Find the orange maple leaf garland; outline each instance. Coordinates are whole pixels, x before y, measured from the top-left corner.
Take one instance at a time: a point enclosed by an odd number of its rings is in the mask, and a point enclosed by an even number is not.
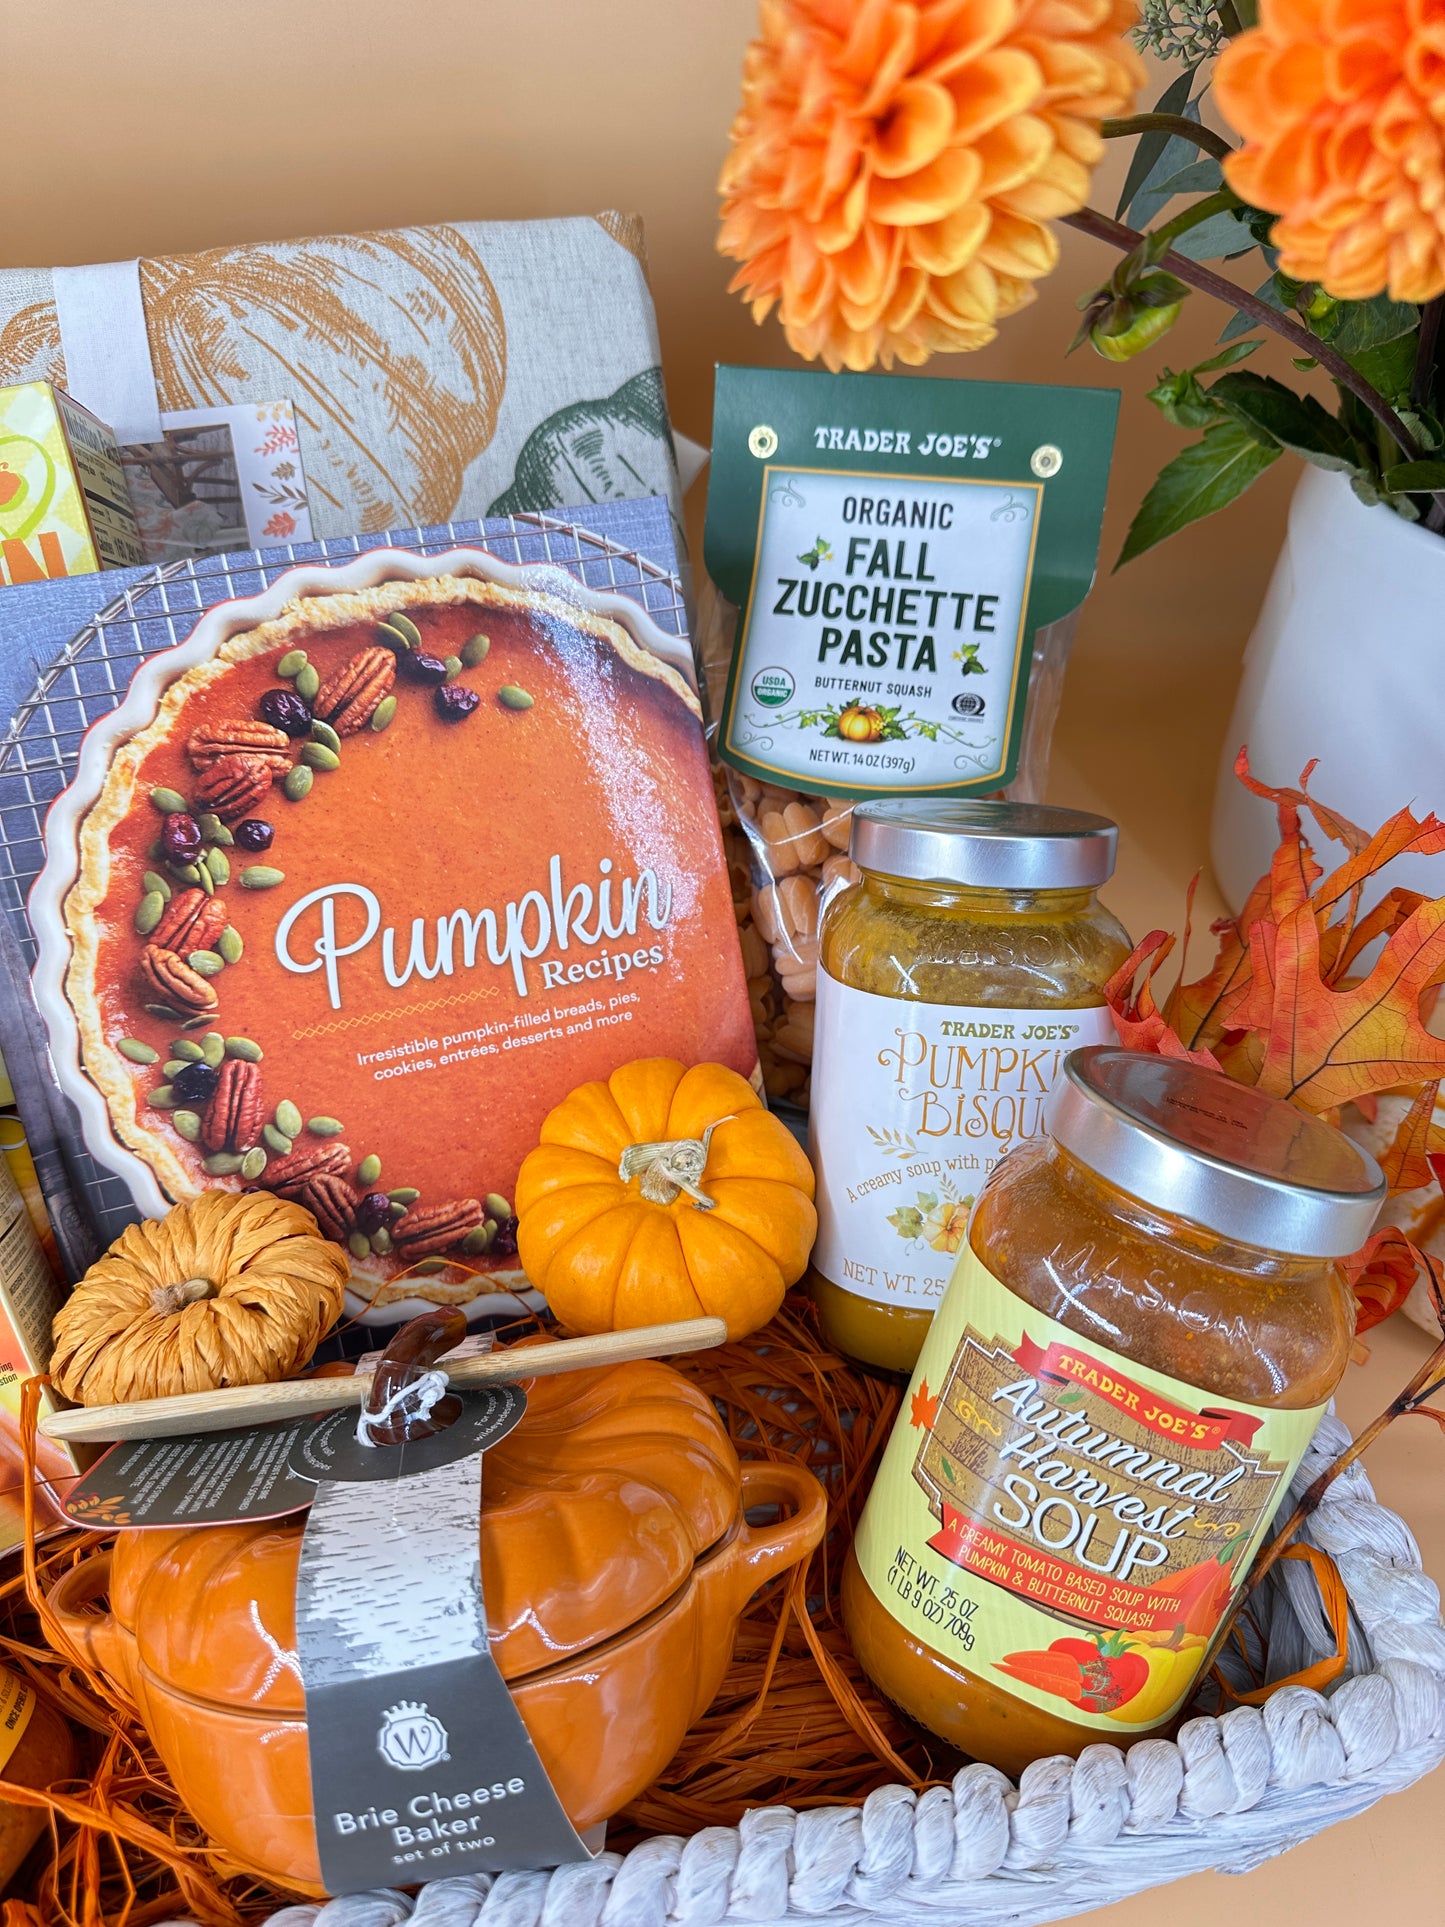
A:
[[[1206,976],[1189,983],[1181,976],[1160,1007],[1154,998],[1153,979],[1174,941],[1162,930],[1147,934],[1112,980],[1106,992],[1125,1044],[1219,1063],[1230,1075],[1317,1113],[1336,1113],[1344,1103],[1445,1078],[1445,1041],[1426,1030],[1421,1014],[1424,997],[1445,981],[1445,897],[1433,901],[1411,891],[1393,889],[1365,916],[1359,911],[1364,887],[1394,856],[1445,852],[1445,822],[1402,809],[1371,837],[1309,797],[1307,768],[1298,789],[1275,789],[1253,779],[1243,750],[1235,770],[1251,789],[1277,804],[1281,839],[1268,875],[1256,885],[1239,916],[1214,925],[1219,953]],[[1328,838],[1345,844],[1347,859],[1326,876],[1300,827],[1305,807]],[[1364,975],[1351,974],[1369,943],[1384,938],[1382,955]],[[1408,1128],[1418,1136],[1420,1117],[1412,1112]],[[1409,1163],[1419,1171],[1423,1144]]]
[[[1364,886],[1395,856],[1445,853],[1445,822],[1402,809],[1371,835],[1309,795],[1310,764],[1296,788],[1273,788],[1254,779],[1242,749],[1235,772],[1252,791],[1276,804],[1281,838],[1268,874],[1256,884],[1239,915],[1213,925],[1219,948],[1206,974],[1187,982],[1188,916],[1178,980],[1160,1005],[1154,982],[1176,939],[1159,929],[1146,935],[1113,978],[1105,993],[1126,1047],[1217,1065],[1232,1077],[1337,1121],[1350,1103],[1371,1119],[1380,1094],[1408,1092],[1413,1100],[1379,1158],[1393,1193],[1416,1189],[1445,1173],[1445,1139],[1432,1120],[1445,1069],[1445,1041],[1427,1031],[1423,1016],[1445,978],[1445,901],[1396,887],[1362,914]],[[1390,1226],[1378,1232],[1346,1266],[1359,1306],[1357,1330],[1366,1331],[1402,1305],[1416,1276],[1415,1250],[1401,1231]],[[1307,809],[1326,838],[1345,847],[1346,859],[1327,874],[1315,857],[1300,822]],[[1373,967],[1359,974],[1360,958],[1379,939],[1384,946]]]
[[[1417,1277],[1418,1261],[1414,1245],[1398,1227],[1388,1226],[1373,1234],[1360,1251],[1341,1263],[1356,1300],[1356,1334],[1358,1338],[1402,1307]]]

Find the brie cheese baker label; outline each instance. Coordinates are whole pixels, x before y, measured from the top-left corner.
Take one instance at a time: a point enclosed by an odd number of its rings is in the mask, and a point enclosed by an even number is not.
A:
[[[1068,1052],[1079,1047],[1118,1042],[1107,1007],[1028,1009],[947,1005],[885,997],[845,985],[818,969],[810,1148],[817,1180],[818,1235],[812,1262],[825,1279],[877,1303],[935,1310],[951,1275],[975,1196],[999,1159],[1019,1144],[1043,1134],[1043,1106]]]
[[[1043,484],[875,475],[839,469],[770,467],[766,471],[754,586],[725,723],[725,749],[788,784],[848,790],[928,792],[1005,780],[1020,690],[1028,670],[1025,621]]]

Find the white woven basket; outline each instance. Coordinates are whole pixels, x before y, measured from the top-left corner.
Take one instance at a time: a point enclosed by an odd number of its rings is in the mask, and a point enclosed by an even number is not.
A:
[[[558,1927],[703,1927],[703,1923],[825,1921],[833,1927],[924,1921],[931,1927],[1035,1927],[1207,1869],[1248,1870],[1421,1777],[1445,1757],[1445,1636],[1438,1587],[1424,1574],[1415,1540],[1402,1520],[1379,1505],[1358,1463],[1338,1479],[1300,1537],[1332,1555],[1348,1592],[1351,1615],[1348,1670],[1327,1693],[1285,1686],[1264,1704],[1188,1720],[1175,1742],[1145,1739],[1125,1751],[1106,1743],[1032,1764],[1016,1786],[994,1768],[974,1763],[922,1797],[897,1784],[876,1790],[861,1807],[752,1809],[737,1828],[712,1827],[687,1839],[660,1835],[631,1850],[553,1872],[481,1874],[429,1883],[414,1898],[388,1890],[279,1910],[266,1927]],[[1265,1630],[1264,1676],[1282,1678],[1335,1649],[1311,1571],[1303,1562],[1280,1562],[1253,1604]],[[1327,1416],[1295,1480],[1297,1494],[1350,1443],[1346,1427]]]

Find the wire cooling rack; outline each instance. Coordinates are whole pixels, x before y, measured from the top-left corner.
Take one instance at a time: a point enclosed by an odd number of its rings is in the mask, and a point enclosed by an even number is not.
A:
[[[592,590],[622,594],[639,603],[664,632],[685,637],[688,625],[682,586],[676,574],[606,535],[545,513],[523,511],[509,517],[455,522],[411,531],[332,539],[189,560],[156,568],[132,582],[72,636],[52,662],[37,666],[37,680],[0,739],[0,917],[30,970],[37,955],[26,912],[27,897],[45,861],[44,824],[49,807],[75,777],[82,738],[93,723],[119,706],[141,661],[186,640],[202,612],[220,602],[256,595],[297,563],[343,563],[380,548],[400,547],[428,557],[456,547],[480,548],[506,564],[559,566]],[[78,1120],[69,1160],[82,1185],[98,1231],[108,1241],[137,1215],[124,1184],[79,1150]]]

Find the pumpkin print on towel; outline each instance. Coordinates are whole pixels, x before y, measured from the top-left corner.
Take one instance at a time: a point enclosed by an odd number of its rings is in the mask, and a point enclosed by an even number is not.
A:
[[[655,366],[642,372],[602,399],[574,402],[550,415],[528,437],[519,454],[513,484],[489,505],[488,515],[510,515],[557,505],[635,497],[652,463],[652,449],[669,435],[662,369]]]
[[[305,450],[308,487],[365,533],[448,518],[460,495],[464,471],[491,441],[506,380],[506,340],[500,304],[481,260],[456,229],[445,228],[230,249],[142,262],[143,297],[162,408],[191,408],[251,398],[236,389],[264,382],[276,399],[288,396],[309,434]],[[379,435],[365,396],[380,404],[388,432]],[[398,311],[416,333],[411,341],[393,332]]]
[[[291,399],[297,414],[316,534],[369,533],[483,515],[503,491],[525,494],[527,508],[544,509],[588,499],[664,495],[677,516],[679,499],[660,373],[656,326],[635,219],[609,215],[528,223],[467,223],[226,247],[140,261],[142,295],[160,405],[176,409]],[[0,269],[0,384],[45,377],[64,385],[64,360],[47,271]],[[577,461],[594,470],[593,484],[577,492]]]

